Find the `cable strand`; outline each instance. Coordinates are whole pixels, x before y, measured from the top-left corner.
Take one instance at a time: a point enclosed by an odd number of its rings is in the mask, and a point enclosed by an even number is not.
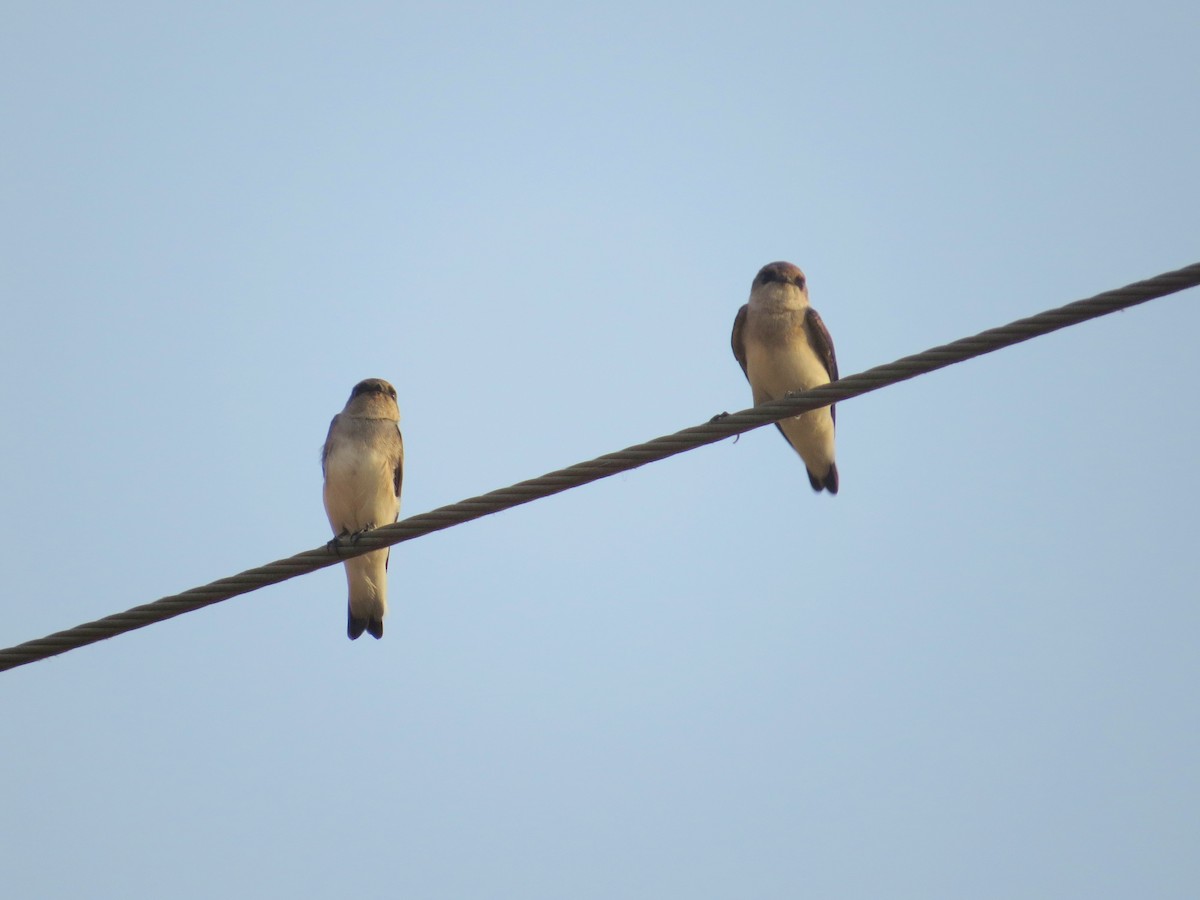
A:
[[[880,365],[815,389],[730,414],[723,413],[708,422],[405,519],[362,535],[354,542],[339,541],[336,551],[326,545],[34,640],[0,650],[0,672],[54,656],[343,562],[352,557],[465,523],[716,442],[795,415],[858,396],[1120,310],[1200,285],[1200,262],[1178,270],[1172,271]]]

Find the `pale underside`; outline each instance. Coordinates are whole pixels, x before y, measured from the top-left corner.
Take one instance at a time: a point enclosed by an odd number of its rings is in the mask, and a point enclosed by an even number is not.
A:
[[[392,455],[375,449],[372,442],[341,440],[334,438],[325,459],[324,505],[334,534],[354,533],[397,521],[400,503],[394,488],[395,461]],[[386,547],[345,562],[349,591],[349,609],[355,618],[381,621],[386,611],[386,573],[389,551]]]

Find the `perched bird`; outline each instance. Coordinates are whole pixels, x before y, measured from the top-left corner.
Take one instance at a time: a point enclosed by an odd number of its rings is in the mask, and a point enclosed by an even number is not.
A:
[[[832,340],[818,313],[809,305],[805,274],[789,262],[774,262],[763,267],[753,281],[748,304],[742,305],[734,321],[731,342],[734,355],[751,385],[754,405],[784,398],[788,394],[812,389],[838,378],[837,366]],[[840,485],[835,458],[835,405],[831,405],[777,422],[780,432],[803,459],[812,488],[836,494]]]
[[[399,414],[396,389],[384,379],[370,378],[357,383],[342,412],[333,417],[322,452],[323,490],[324,507],[336,539],[346,535],[353,542],[365,531],[394,522],[398,519],[403,471],[403,443],[398,424]],[[391,548],[383,548],[345,561],[349,593],[347,635],[355,640],[366,630],[377,639],[382,637],[386,603],[386,571]]]

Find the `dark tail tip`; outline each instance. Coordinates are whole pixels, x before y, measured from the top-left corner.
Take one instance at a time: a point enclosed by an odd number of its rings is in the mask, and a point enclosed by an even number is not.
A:
[[[817,492],[824,490],[828,490],[831,494],[837,495],[839,487],[839,477],[836,464],[832,464],[827,474],[822,479],[815,475],[810,470],[806,470],[812,489]]]
[[[364,631],[368,626],[368,621],[365,619],[358,619],[348,612],[347,631],[347,635],[350,640],[354,640],[360,637]]]
[[[824,487],[833,495],[838,494],[839,484],[839,475],[836,463],[831,465],[830,469],[824,480]]]
[[[366,623],[366,630],[376,639],[382,638],[383,634],[383,623],[382,619],[372,619]]]

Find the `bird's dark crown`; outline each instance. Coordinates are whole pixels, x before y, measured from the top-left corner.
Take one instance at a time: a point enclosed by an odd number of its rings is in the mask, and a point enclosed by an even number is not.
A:
[[[793,285],[802,290],[806,288],[806,279],[801,269],[789,262],[780,261],[768,264],[760,270],[754,280],[752,288],[774,282]]]
[[[369,393],[380,393],[395,399],[397,395],[395,388],[385,380],[377,378],[370,378],[359,382],[354,388],[352,392],[351,399],[358,396]]]

